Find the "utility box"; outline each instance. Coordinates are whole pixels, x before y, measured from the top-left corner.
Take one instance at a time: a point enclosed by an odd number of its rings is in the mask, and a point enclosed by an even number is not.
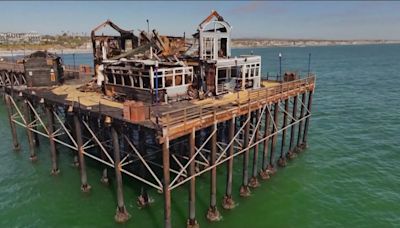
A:
[[[298,77],[297,73],[293,72],[285,72],[284,75],[284,80],[285,82],[297,80],[298,78]]]
[[[150,114],[148,109],[144,104],[143,102],[137,101],[126,101],[125,103],[124,101],[123,111],[123,115],[124,119],[134,122],[139,122],[144,121],[150,118]]]
[[[62,83],[63,73],[62,63],[61,58],[54,54],[50,53],[46,51],[37,51],[26,57],[24,61],[25,74],[27,82],[27,87],[38,87],[53,86]]]

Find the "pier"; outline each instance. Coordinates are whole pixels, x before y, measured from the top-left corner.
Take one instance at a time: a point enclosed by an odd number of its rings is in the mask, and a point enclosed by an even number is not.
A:
[[[239,191],[241,197],[249,197],[252,189],[264,184],[279,168],[287,165],[289,161],[306,148],[311,115],[313,94],[315,87],[315,77],[312,73],[285,80],[281,78],[265,80],[261,78],[260,67],[257,57],[251,56],[219,59],[217,51],[213,49],[215,55],[205,50],[203,58],[214,58],[217,73],[221,64],[229,65],[231,61],[235,69],[242,65],[241,74],[231,72],[225,76],[235,78],[236,86],[231,88],[216,75],[213,86],[206,80],[214,95],[199,99],[181,99],[181,94],[174,96],[173,92],[184,87],[193,77],[192,65],[188,64],[178,69],[173,69],[173,75],[167,74],[169,65],[164,62],[165,71],[159,62],[136,60],[137,65],[142,64],[142,68],[123,62],[107,66],[108,62],[97,55],[95,47],[95,69],[97,64],[104,64],[105,83],[103,84],[106,95],[95,91],[86,91],[78,89],[85,85],[80,78],[71,78],[60,85],[43,87],[27,86],[27,75],[23,65],[14,63],[0,63],[0,84],[3,88],[12,138],[12,145],[15,150],[19,150],[21,142],[18,137],[16,127],[26,128],[29,151],[29,157],[33,162],[37,159],[36,148],[41,140],[49,140],[51,161],[50,173],[55,176],[61,171],[57,163],[56,143],[73,150],[80,173],[80,190],[88,193],[91,189],[90,182],[99,181],[87,179],[85,160],[92,159],[98,162],[100,168],[104,169],[103,176],[98,178],[105,182],[110,178],[115,179],[117,195],[115,221],[126,222],[131,216],[125,204],[122,175],[129,176],[142,184],[143,190],[137,201],[142,206],[149,206],[148,187],[153,188],[162,193],[164,197],[164,227],[169,228],[172,222],[171,213],[171,191],[182,186],[188,187],[189,199],[187,218],[187,227],[199,227],[196,217],[205,215],[209,221],[219,221],[225,210],[235,209],[235,200],[232,195],[232,191]],[[196,211],[196,177],[201,175],[210,175],[209,207],[207,211]],[[142,103],[129,112],[139,112],[139,117],[131,118],[126,115],[128,94],[141,94],[131,99],[142,99]],[[133,78],[135,69],[141,74],[140,88],[135,88],[135,83],[128,83],[127,76]],[[214,11],[201,25],[212,23],[211,18],[216,18],[217,23],[228,24]],[[226,183],[224,196],[217,196],[217,181]],[[223,55],[230,55],[229,42],[225,36],[218,33],[218,37],[227,43]],[[224,169],[226,178],[217,180],[217,169]],[[242,171],[242,177],[238,181],[233,175],[233,169]],[[150,79],[149,90],[145,89],[146,83],[144,76],[148,71]],[[197,35],[201,39],[210,35],[209,31],[202,33],[201,28]],[[169,77],[173,77],[174,90],[167,87]],[[124,38],[135,40],[135,36],[129,36],[117,27]],[[252,64],[255,73],[246,74],[245,70],[251,67],[245,64]],[[240,189],[233,189],[232,182],[242,182]],[[153,45],[140,44],[142,49],[157,48]],[[104,167],[112,168],[115,176],[111,177]],[[235,158],[243,163],[238,167],[233,167]],[[123,86],[130,87],[124,96]],[[201,43],[200,48],[206,48],[208,44]],[[211,75],[211,70],[206,71],[204,75]],[[119,97],[125,97],[125,101],[119,101]],[[124,74],[117,70],[128,70]],[[122,78],[119,85],[118,74]],[[93,37],[95,46],[97,37]],[[157,33],[153,33],[157,41]],[[163,52],[167,52],[166,48],[162,48]]]

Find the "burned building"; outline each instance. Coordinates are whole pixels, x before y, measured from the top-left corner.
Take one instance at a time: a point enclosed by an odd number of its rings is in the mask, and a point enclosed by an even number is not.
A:
[[[54,54],[50,53],[46,51],[37,51],[25,58],[24,63],[25,72],[27,84],[28,87],[53,86],[58,84],[62,82],[63,70],[62,65],[61,58]]]
[[[242,90],[249,88],[253,88],[255,89],[260,87],[261,71],[261,56],[242,56],[231,58],[231,26],[215,11],[212,12],[198,27],[198,32],[194,36],[199,41],[199,58],[205,77],[206,87],[205,92],[211,93],[215,95],[219,95],[231,91]]]
[[[109,96],[114,96],[146,102],[150,103],[158,101],[163,102],[168,101],[168,97],[185,96],[192,83],[193,77],[193,67],[179,64],[164,62],[160,62],[156,60],[122,60],[106,65],[104,72],[106,76],[105,81],[105,93]]]
[[[119,55],[138,46],[139,39],[134,35],[132,31],[123,30],[118,26],[109,20],[107,20],[101,24],[91,31],[91,37],[93,49],[93,57],[94,63],[95,75],[98,79],[98,85],[100,85],[104,79],[104,77],[101,72],[103,69],[102,61]],[[108,26],[115,30],[119,34],[95,34],[105,27]]]
[[[261,57],[252,55],[231,57],[231,26],[214,10],[210,15],[199,24],[197,33],[193,34],[194,44],[187,43],[185,37],[160,36],[154,29],[152,35],[142,31],[136,48],[110,58],[99,58],[104,69],[99,74],[105,74],[104,88],[106,95],[147,102],[178,100],[177,97],[189,99],[203,97],[198,94],[204,94],[208,96],[216,96],[226,93],[240,90],[261,88]],[[95,55],[104,56],[108,53],[103,49],[95,49]],[[194,53],[190,51],[193,47],[198,48]],[[122,34],[120,38],[116,37],[114,39],[118,40],[122,39]]]

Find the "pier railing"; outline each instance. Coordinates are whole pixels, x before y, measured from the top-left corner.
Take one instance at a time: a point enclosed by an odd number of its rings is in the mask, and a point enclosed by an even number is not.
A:
[[[222,107],[228,105],[235,105],[240,106],[244,104],[250,104],[259,102],[261,103],[270,100],[279,99],[283,97],[288,97],[289,95],[308,87],[313,84],[316,76],[312,75],[311,76],[293,81],[280,83],[279,85],[252,90],[241,91],[236,93],[236,97],[232,99],[227,98],[227,103],[216,103],[201,105],[197,105],[174,110],[162,113],[159,119],[159,124],[167,129],[171,126],[178,125],[189,125],[190,122],[196,120],[201,120],[207,116],[216,116],[219,111],[221,111]]]
[[[64,77],[67,78],[76,78],[92,76],[94,73],[93,67],[91,67],[88,65],[81,65],[77,66],[69,65],[64,65]],[[24,72],[24,65],[21,63],[12,62],[6,61],[0,61],[0,70],[3,70],[17,72]]]
[[[15,71],[19,72],[23,72],[24,71],[24,67],[23,64],[16,63],[3,61],[0,61],[0,70]]]

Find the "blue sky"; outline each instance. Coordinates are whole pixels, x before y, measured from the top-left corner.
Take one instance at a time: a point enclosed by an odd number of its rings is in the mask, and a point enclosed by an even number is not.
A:
[[[146,29],[146,19],[150,19],[150,27],[158,30],[160,34],[177,35],[194,33],[198,24],[215,8],[233,27],[233,38],[305,38],[328,39],[393,39],[400,40],[400,2],[393,1],[385,2],[381,1],[369,2],[357,1],[353,2],[339,1],[335,2],[317,1],[285,1],[281,2],[259,1],[194,1],[190,2],[180,1],[141,2],[133,1],[125,1],[117,2],[105,1],[99,2],[93,1],[85,2],[75,1],[67,2],[47,1],[39,2],[30,1],[26,2],[0,2],[1,9],[0,18],[0,32],[16,32],[35,31],[45,34],[55,34],[64,31],[76,32],[89,34],[90,30],[106,19],[110,19],[125,29]]]

